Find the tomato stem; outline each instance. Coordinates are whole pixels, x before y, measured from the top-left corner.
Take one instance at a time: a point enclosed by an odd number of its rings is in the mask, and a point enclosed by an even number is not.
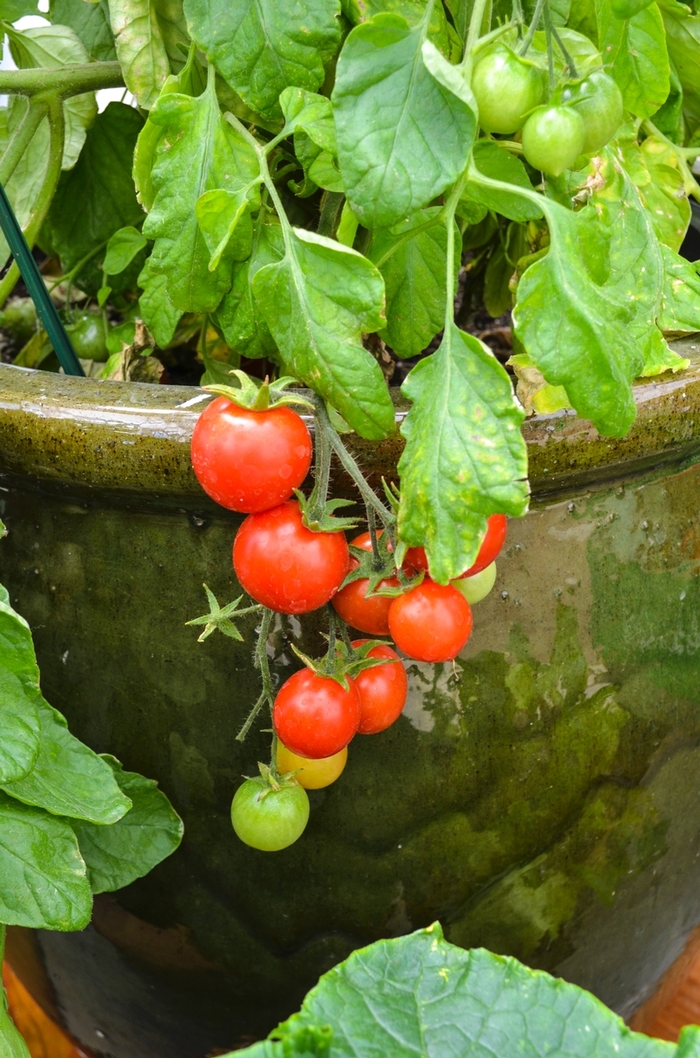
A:
[[[546,40],[548,64],[549,90],[550,96],[554,89],[556,81],[554,62],[553,39],[553,29],[550,9],[547,2],[544,8],[544,20]]]
[[[570,74],[573,79],[578,79],[578,72],[574,60],[572,56],[566,47],[558,31],[551,18],[551,13],[548,1],[545,8],[545,24],[549,23],[549,28],[551,33],[561,52]]]
[[[317,230],[318,234],[329,238],[333,238],[345,197],[342,192],[325,191],[322,200],[319,220]]]
[[[261,672],[262,688],[261,693],[249,713],[242,727],[236,737],[238,741],[243,742],[264,704],[268,704],[272,715],[273,701],[273,694],[272,683],[267,652],[267,644],[274,612],[265,606],[262,610],[262,617],[257,639],[254,655],[254,666]],[[276,737],[273,730],[273,748],[271,768],[276,775]]]
[[[521,57],[525,56],[531,44],[540,21],[545,4],[548,0],[537,0],[537,2],[530,26],[521,46],[519,53]]]

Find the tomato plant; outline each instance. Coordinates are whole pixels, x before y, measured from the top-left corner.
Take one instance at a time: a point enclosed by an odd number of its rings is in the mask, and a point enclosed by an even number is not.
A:
[[[241,585],[256,601],[275,611],[292,614],[306,613],[321,606],[333,597],[346,575],[349,564],[349,552],[343,533],[312,532],[304,526],[298,501],[288,501],[274,508],[248,516],[236,534],[233,549],[233,565]]]
[[[584,120],[577,108],[561,105],[539,107],[531,114],[522,130],[523,153],[527,161],[535,168],[541,170],[551,176],[558,176],[573,165],[576,160],[583,152],[586,139],[586,130]]]
[[[360,699],[360,719],[357,733],[366,735],[379,733],[393,724],[401,713],[406,702],[408,687],[406,672],[400,658],[392,648],[387,645],[381,644],[370,649],[367,656],[376,659],[385,659],[387,663],[363,670],[355,679],[355,686]],[[362,646],[367,640],[355,640],[352,647]]]
[[[199,482],[208,494],[224,507],[245,513],[264,511],[287,500],[304,481],[310,466],[312,449],[309,431],[301,417],[289,407],[281,406],[261,411],[237,406],[221,395],[215,399],[199,417],[193,432],[191,447],[192,463]]]
[[[305,667],[289,678],[281,687],[274,702],[273,722],[277,735],[284,745],[297,755],[311,759],[328,758],[338,753],[347,746],[357,731],[361,713],[360,701],[354,681],[348,680],[347,689],[335,680],[318,675]]]
[[[231,818],[234,831],[245,844],[262,851],[279,851],[294,843],[301,836],[308,822],[310,809],[307,793],[296,781],[281,785],[278,789],[273,789],[263,777],[248,779],[236,790],[231,807]]]
[[[345,585],[333,598],[332,603],[336,611],[349,626],[372,635],[387,635],[389,631],[388,620],[388,613],[392,598],[388,596],[368,594],[370,585],[368,578],[362,578]],[[372,547],[369,533],[363,533],[352,539],[351,545],[370,552]],[[399,580],[395,577],[379,580],[376,590],[395,589],[399,587]],[[350,570],[358,568],[358,561],[351,557],[350,562]]]
[[[428,662],[442,662],[454,659],[467,642],[472,630],[472,615],[470,606],[463,596],[452,586],[442,586],[426,578],[420,585],[393,601],[389,613],[389,625],[391,634],[397,646],[411,658]]]
[[[480,125],[486,132],[507,134],[516,132],[522,127],[527,114],[544,101],[545,83],[544,71],[533,62],[521,58],[509,48],[498,45],[477,60],[473,73],[472,86],[478,107]]]
[[[566,85],[562,93],[562,101],[570,106],[580,114],[584,123],[584,141],[582,153],[587,154],[600,150],[609,142],[620,126],[623,118],[623,99],[620,89],[611,76],[600,70],[594,70],[586,78]]]

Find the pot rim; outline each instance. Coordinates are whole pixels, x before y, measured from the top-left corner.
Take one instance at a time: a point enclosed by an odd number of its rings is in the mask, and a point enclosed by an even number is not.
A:
[[[11,481],[29,478],[35,485],[77,493],[107,490],[115,501],[147,496],[156,501],[196,510],[224,512],[205,496],[194,476],[188,455],[192,429],[208,395],[201,388],[86,379],[0,364],[0,475]],[[675,350],[692,361],[688,369],[676,375],[669,373],[634,383],[637,419],[625,438],[602,438],[590,422],[569,411],[527,418],[522,427],[528,450],[533,499],[546,501],[553,493],[568,492],[589,484],[603,484],[669,464],[700,459],[700,335],[673,342]],[[352,446],[373,479],[393,475],[404,442],[398,434],[378,443],[355,437]],[[397,390],[393,394],[398,425],[406,416],[409,406]]]

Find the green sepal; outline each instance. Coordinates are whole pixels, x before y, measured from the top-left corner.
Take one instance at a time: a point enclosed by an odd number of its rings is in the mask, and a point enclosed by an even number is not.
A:
[[[261,798],[263,798],[271,792],[278,792],[282,789],[288,787],[297,786],[298,784],[294,778],[295,772],[290,772],[280,775],[276,770],[275,765],[267,765],[261,762],[258,762],[260,777],[244,777],[251,781],[258,783],[262,789]]]
[[[321,659],[312,659],[292,644],[291,649],[307,668],[321,678],[332,679],[347,691],[351,688],[347,678],[354,678],[362,671],[388,663],[390,659],[374,658],[367,657],[368,652],[375,647],[387,645],[385,641],[376,639],[369,640],[358,647],[349,649],[347,644],[341,639],[337,639],[335,643],[336,650],[332,657],[326,655]]]
[[[300,490],[295,489],[294,493],[299,503],[302,514],[302,522],[311,532],[319,532],[332,533],[355,529],[359,522],[359,518],[339,518],[334,516],[334,511],[344,507],[355,506],[354,500],[340,499],[326,500],[320,509],[311,504],[311,496],[308,500]]]
[[[208,392],[225,397],[237,406],[251,410],[263,411],[282,405],[298,405],[313,410],[313,403],[307,398],[299,394],[285,393],[284,390],[291,385],[298,384],[298,380],[291,376],[285,376],[271,383],[266,379],[262,382],[255,380],[239,369],[232,369],[229,373],[239,380],[239,388],[223,385],[214,385],[202,387]]]
[[[202,642],[217,629],[226,636],[238,641],[243,641],[243,637],[231,619],[232,616],[241,617],[261,610],[262,606],[258,604],[240,609],[239,605],[244,596],[239,596],[232,602],[223,607],[220,606],[213,592],[204,584],[210,608],[209,613],[186,622],[187,626],[205,625],[204,630],[198,638],[198,642]]]

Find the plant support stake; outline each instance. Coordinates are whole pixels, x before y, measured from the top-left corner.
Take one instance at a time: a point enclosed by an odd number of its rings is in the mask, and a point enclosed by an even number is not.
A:
[[[0,185],[0,226],[19,269],[25,284],[35,304],[38,315],[51,341],[60,363],[67,375],[84,376],[85,374],[47,289],[2,185]]]

